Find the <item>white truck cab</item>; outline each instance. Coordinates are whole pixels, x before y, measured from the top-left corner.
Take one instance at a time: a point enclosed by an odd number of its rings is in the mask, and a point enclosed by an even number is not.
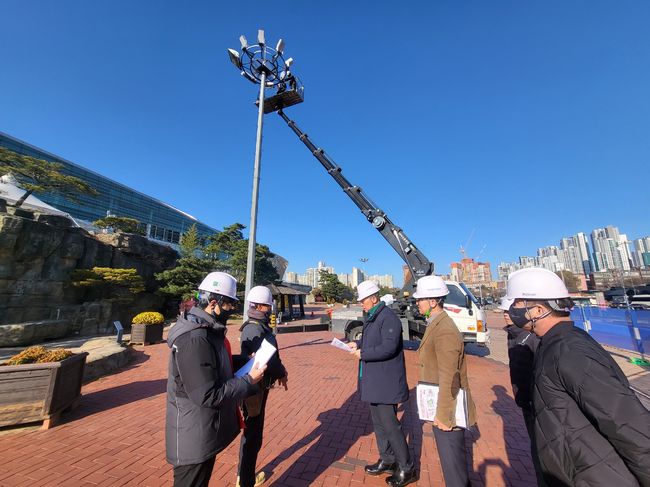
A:
[[[463,337],[464,342],[476,343],[480,345],[486,345],[489,340],[489,331],[487,330],[486,313],[478,304],[478,302],[469,290],[464,284],[453,281],[445,281],[450,293],[445,300],[444,308],[447,313],[452,319],[461,333]]]
[[[484,310],[480,308],[476,299],[464,284],[453,281],[445,281],[449,291],[445,301],[444,308],[459,329],[465,343],[475,343],[484,347],[489,341],[489,332],[487,328],[486,315]],[[349,340],[357,340],[361,337],[363,321],[363,312],[360,305],[349,305],[344,308],[333,312],[331,318],[331,331],[345,334],[345,338]],[[405,314],[400,308],[400,300],[390,306],[401,316],[404,340],[420,340],[426,331],[426,322],[422,319],[410,319],[406,317],[413,314],[414,303],[408,306]]]

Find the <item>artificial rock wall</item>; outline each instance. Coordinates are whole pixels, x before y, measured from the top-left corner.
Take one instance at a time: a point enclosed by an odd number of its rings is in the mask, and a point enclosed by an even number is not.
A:
[[[71,226],[71,221],[66,217],[35,213],[25,210],[8,207],[0,199],[0,346],[16,346],[74,334],[87,335],[106,333],[113,329],[112,321],[118,319],[127,326],[132,316],[139,311],[160,308],[163,299],[150,291],[156,288],[154,274],[173,266],[178,256],[173,249],[150,241],[139,235],[117,233],[93,235],[80,228]],[[94,267],[135,268],[145,281],[148,292],[141,293],[127,306],[115,303],[108,295],[91,302],[83,302],[84,292],[71,285],[70,274],[76,269],[88,269]]]

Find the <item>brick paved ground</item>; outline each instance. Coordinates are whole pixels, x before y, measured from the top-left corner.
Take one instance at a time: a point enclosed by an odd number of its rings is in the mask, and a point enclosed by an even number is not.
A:
[[[23,429],[0,434],[0,486],[49,486],[134,485],[157,486],[171,485],[171,470],[164,460],[164,419],[168,348],[165,344],[142,347],[135,362],[125,369],[84,386],[82,403],[76,410],[63,416],[62,424],[50,430]],[[269,401],[264,444],[258,465],[270,474],[267,486],[318,486],[385,485],[384,480],[364,476],[363,465],[378,458],[367,406],[359,401],[355,391],[356,360],[328,345],[333,335],[327,332],[278,335],[282,357],[290,373],[289,390],[272,389]],[[506,365],[485,358],[468,356],[471,387],[477,404],[479,427],[468,439],[473,483],[478,486],[531,485],[534,478],[523,420],[511,396]],[[414,401],[410,400],[400,412],[420,473],[419,486],[444,485],[430,426],[423,426],[417,417]],[[238,445],[237,441],[217,457],[211,486],[235,485]],[[407,351],[408,380],[411,387],[417,384],[415,351]],[[229,337],[236,343],[237,326],[229,326]]]

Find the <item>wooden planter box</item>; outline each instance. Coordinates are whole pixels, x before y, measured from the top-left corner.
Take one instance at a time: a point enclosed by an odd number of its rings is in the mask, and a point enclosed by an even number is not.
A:
[[[0,427],[39,421],[43,421],[43,429],[48,429],[54,424],[63,411],[77,405],[81,397],[81,387],[85,363],[88,353],[84,352],[72,356],[60,362],[6,366],[0,366]]]
[[[131,335],[131,343],[141,343],[145,345],[163,341],[162,340],[164,324],[154,325],[132,324]]]

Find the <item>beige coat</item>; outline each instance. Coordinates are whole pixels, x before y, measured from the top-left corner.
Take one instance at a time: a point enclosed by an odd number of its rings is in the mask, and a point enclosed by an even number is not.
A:
[[[476,423],[476,412],[469,388],[462,336],[454,323],[444,310],[431,320],[418,349],[421,381],[440,385],[437,408],[437,419],[447,426],[456,426],[455,415],[456,397],[460,388],[464,389],[467,395],[468,415],[469,419],[468,426]]]

